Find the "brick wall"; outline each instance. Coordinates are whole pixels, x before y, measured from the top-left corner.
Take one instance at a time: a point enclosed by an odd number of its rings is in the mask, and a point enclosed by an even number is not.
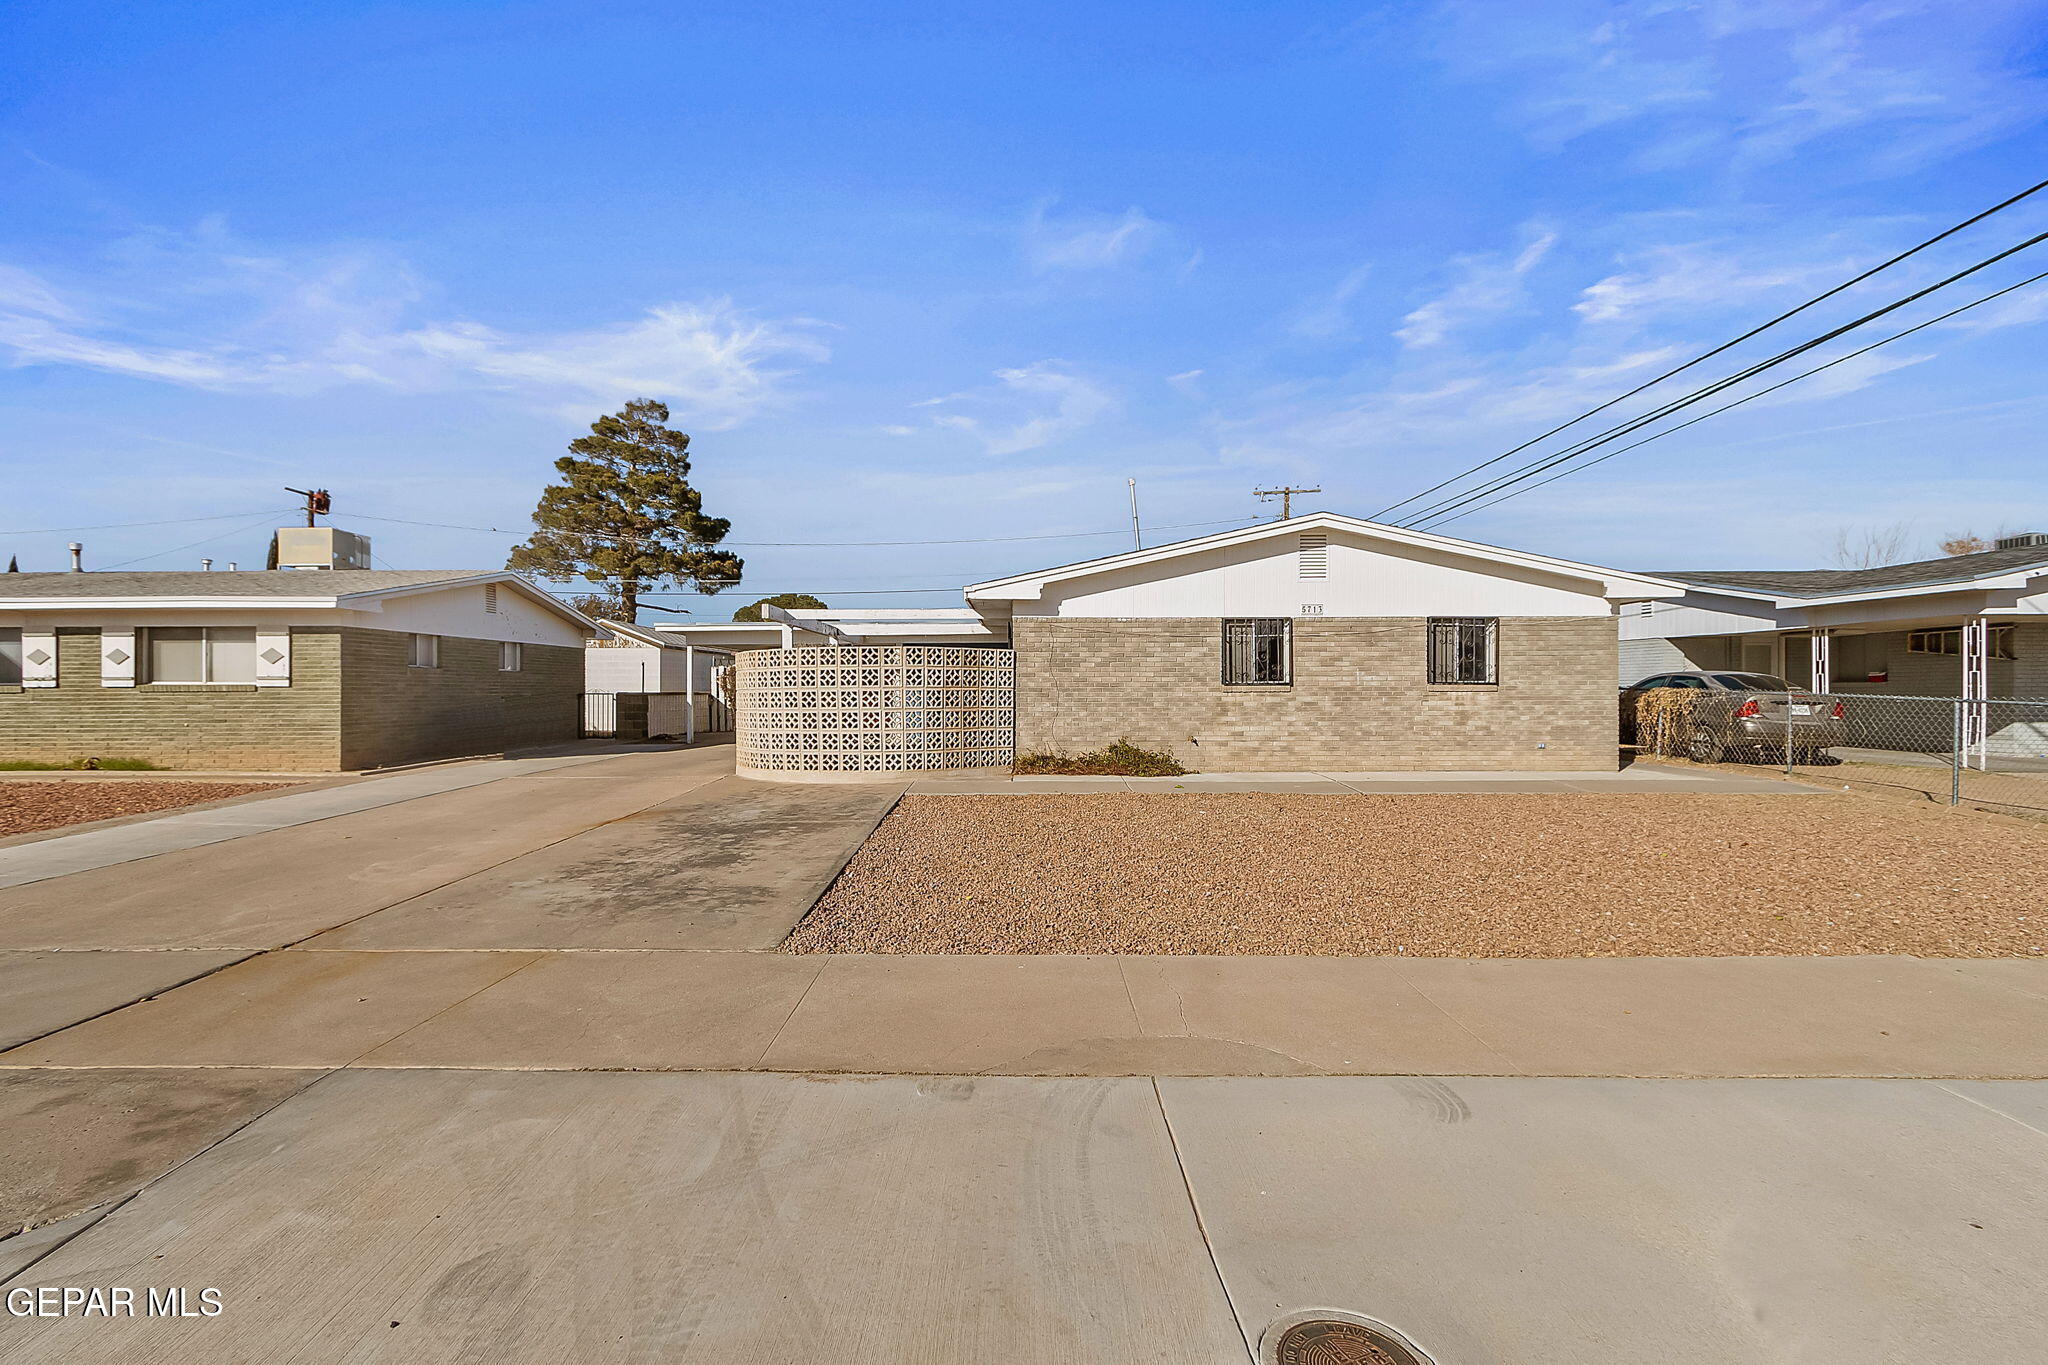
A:
[[[1220,621],[1213,619],[1015,618],[1012,627],[1017,669],[1017,752],[1086,751],[1120,738],[1172,752],[1194,771],[1613,770],[1618,766],[1616,699],[1617,639],[1612,616],[1568,618],[1502,618],[1499,629],[1499,685],[1494,687],[1436,687],[1427,683],[1423,618],[1298,618],[1294,623],[1294,682],[1285,687],[1226,687],[1220,683]]]
[[[438,668],[414,668],[407,665],[407,634],[345,627],[341,634],[340,754],[344,768],[376,767],[574,740],[579,734],[578,698],[583,686],[584,657],[582,648],[525,644],[521,670],[503,673],[498,667],[498,643],[451,636],[440,637]]]
[[[95,628],[58,629],[59,686],[45,689],[0,689],[0,758],[63,762],[84,757],[145,759],[162,767],[270,771],[334,770],[340,761],[340,635],[335,629],[293,628],[291,687],[276,688],[155,685],[135,688],[101,687],[100,634]]]
[[[1830,651],[1836,690],[1880,695],[1953,697],[1961,695],[1962,656],[1914,653],[1907,650],[1908,632],[1836,636]],[[2022,621],[2014,627],[2012,660],[1994,658],[1987,661],[1989,696],[2048,697],[2048,624]],[[1888,682],[1872,685],[1862,680],[1869,671],[1888,672]],[[1794,673],[1794,681],[1804,685],[1808,675],[1803,670]]]

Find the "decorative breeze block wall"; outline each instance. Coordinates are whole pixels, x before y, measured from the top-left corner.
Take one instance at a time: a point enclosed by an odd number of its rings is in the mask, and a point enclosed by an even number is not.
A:
[[[1013,654],[1009,649],[920,646],[852,646],[749,651],[736,657],[734,714],[738,770],[768,777],[799,778],[808,774],[839,774],[842,781],[860,774],[1010,767],[1014,756],[1015,688]]]

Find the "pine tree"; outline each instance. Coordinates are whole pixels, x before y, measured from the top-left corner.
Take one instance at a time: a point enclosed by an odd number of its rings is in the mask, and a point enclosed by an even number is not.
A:
[[[509,555],[506,567],[563,582],[579,577],[616,593],[623,621],[636,622],[640,595],[670,580],[708,594],[739,582],[743,559],[714,547],[729,533],[730,521],[703,515],[701,494],[689,484],[688,435],[665,426],[670,412],[661,401],[638,399],[592,423],[591,434],[569,443],[570,454],[555,462],[562,481],[545,489],[532,516],[536,531]]]

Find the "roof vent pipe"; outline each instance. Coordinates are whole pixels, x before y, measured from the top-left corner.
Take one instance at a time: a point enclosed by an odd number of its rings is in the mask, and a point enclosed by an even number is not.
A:
[[[237,571],[238,566],[236,561],[229,561],[227,565],[227,571],[232,572]]]
[[[213,560],[210,558],[202,558],[201,563],[202,571],[209,572],[212,570]]]
[[[79,542],[70,542],[68,546],[71,559],[71,573],[83,572],[82,559],[83,544]]]

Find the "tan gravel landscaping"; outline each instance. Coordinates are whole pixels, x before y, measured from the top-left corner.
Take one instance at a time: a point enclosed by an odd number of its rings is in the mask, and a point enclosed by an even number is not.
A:
[[[1561,957],[1903,954],[1962,957],[2033,956],[2048,948],[2048,913],[2036,891],[2048,854],[2048,829],[1966,813],[1934,812],[1857,797],[1676,794],[1302,795],[1224,793],[905,797],[784,947],[798,953],[1137,953]]]
[[[0,836],[42,831],[74,824],[151,812],[218,800],[294,784],[191,781],[156,781],[132,779],[83,779],[58,781],[0,781]]]

